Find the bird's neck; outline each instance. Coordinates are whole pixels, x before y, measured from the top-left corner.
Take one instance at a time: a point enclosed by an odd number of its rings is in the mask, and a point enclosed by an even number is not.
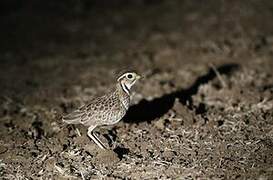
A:
[[[130,88],[128,86],[127,87],[125,83],[121,82],[118,83],[122,91],[126,93],[126,94],[130,96]]]
[[[129,88],[125,85],[122,85],[122,84],[120,81],[117,85],[117,91],[119,98],[123,105],[125,109],[128,109],[129,108],[130,100],[130,92]]]

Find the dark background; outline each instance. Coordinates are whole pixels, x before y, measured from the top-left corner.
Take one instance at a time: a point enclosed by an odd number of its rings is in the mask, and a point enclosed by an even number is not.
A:
[[[137,179],[150,178],[171,179],[272,179],[273,175],[273,73],[273,1],[269,0],[135,0],[70,0],[62,1],[50,0],[46,1],[36,0],[5,0],[0,2],[0,166],[0,177],[7,179],[29,178],[78,179],[82,178]],[[66,125],[62,123],[61,116],[73,110],[93,98],[109,91],[115,84],[116,77],[126,70],[135,70],[145,78],[134,87],[131,106],[124,120],[112,127],[96,129],[103,142],[109,145],[109,151],[102,151],[86,137],[86,127]],[[82,136],[78,136],[77,127]]]

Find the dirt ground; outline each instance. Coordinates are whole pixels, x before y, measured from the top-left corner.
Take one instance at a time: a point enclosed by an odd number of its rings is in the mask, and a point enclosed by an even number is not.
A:
[[[43,5],[41,1],[29,1],[29,3],[19,3],[18,7],[13,4],[6,4],[7,9],[1,13],[0,74],[0,179],[258,179],[265,180],[273,179],[273,1],[259,0],[240,1],[236,0],[207,1],[189,0],[158,1],[152,0],[120,1],[57,1],[49,1]],[[125,118],[115,126],[98,128],[96,132],[102,141],[109,146],[109,150],[102,150],[86,137],[86,127],[66,125],[61,122],[61,116],[71,111],[89,100],[106,92],[115,85],[115,78],[122,72],[133,69],[145,77],[134,87],[132,104]]]

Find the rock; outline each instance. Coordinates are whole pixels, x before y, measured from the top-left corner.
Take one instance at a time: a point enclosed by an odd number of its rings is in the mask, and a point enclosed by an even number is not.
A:
[[[121,160],[119,159],[117,154],[111,150],[101,150],[98,154],[94,159],[94,164],[97,166],[111,166],[119,162]]]

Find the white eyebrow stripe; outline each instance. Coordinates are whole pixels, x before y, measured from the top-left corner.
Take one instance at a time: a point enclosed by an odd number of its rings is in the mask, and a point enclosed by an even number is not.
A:
[[[125,76],[127,75],[125,74],[121,76],[120,76],[117,81],[119,81]]]

